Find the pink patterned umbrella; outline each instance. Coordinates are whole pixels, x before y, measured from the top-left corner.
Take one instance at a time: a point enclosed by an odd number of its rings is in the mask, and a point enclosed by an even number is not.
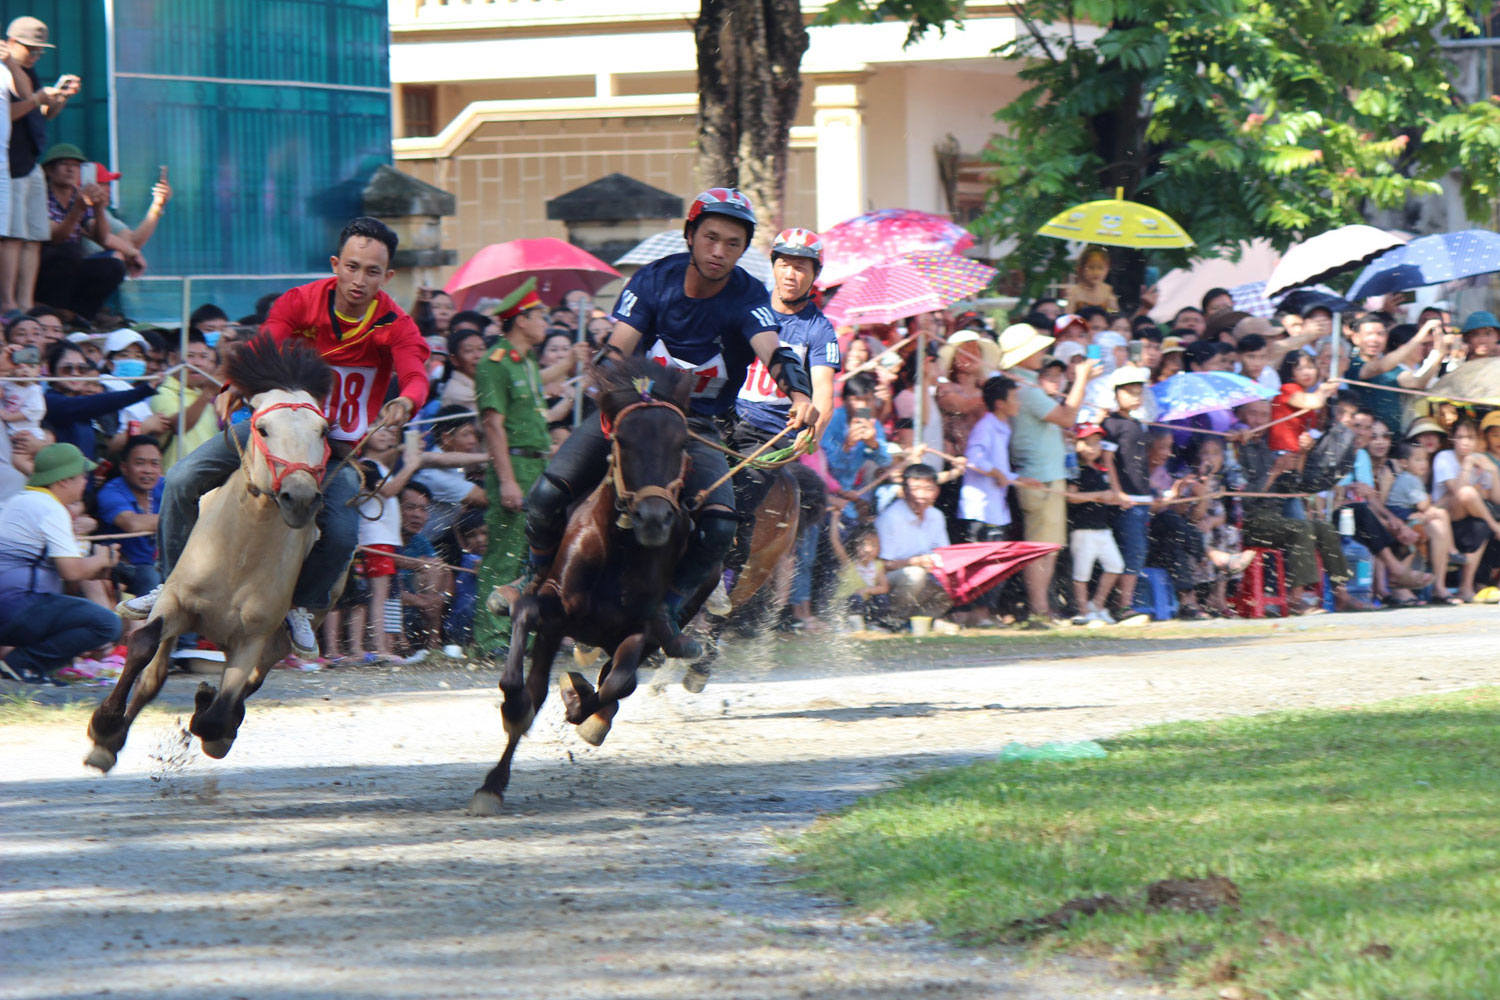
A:
[[[944,216],[905,209],[885,209],[864,214],[837,224],[821,235],[824,243],[824,266],[816,283],[822,288],[833,287],[868,268],[904,254],[928,251],[942,251],[957,253],[973,245],[974,239],[970,233]]]
[[[864,270],[845,281],[823,312],[834,325],[853,325],[873,323],[890,323],[903,318],[944,308],[985,288],[997,274],[995,269],[971,259],[944,252],[925,252],[908,254]]]

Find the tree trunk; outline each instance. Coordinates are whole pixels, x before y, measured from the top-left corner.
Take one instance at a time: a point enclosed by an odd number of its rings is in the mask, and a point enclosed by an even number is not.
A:
[[[699,18],[695,26],[700,91],[698,176],[701,187],[738,187],[750,198],[760,220],[755,243],[764,249],[783,225],[789,131],[797,112],[801,92],[800,61],[809,44],[799,0],[702,0]]]

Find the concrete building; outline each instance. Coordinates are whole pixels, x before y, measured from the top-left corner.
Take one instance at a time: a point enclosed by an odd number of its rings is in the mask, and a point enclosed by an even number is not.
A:
[[[517,237],[568,236],[562,222],[547,219],[546,202],[613,173],[686,197],[693,194],[698,94],[692,25],[698,0],[390,0],[395,167],[457,195],[458,213],[444,222],[443,244],[465,259],[484,245]],[[813,26],[802,66],[802,105],[792,133],[786,223],[822,228],[874,207],[903,207],[969,217],[981,206],[985,187],[979,154],[994,132],[993,113],[1023,90],[1014,65],[992,54],[1019,30],[1007,3],[970,0],[963,28],[905,47],[905,24]],[[809,24],[824,6],[821,0],[802,0]],[[427,279],[439,284],[449,272],[438,268]]]

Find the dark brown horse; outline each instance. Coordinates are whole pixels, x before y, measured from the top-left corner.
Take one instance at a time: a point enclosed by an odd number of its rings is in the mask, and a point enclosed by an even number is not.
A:
[[[574,510],[553,564],[530,591],[512,603],[513,640],[499,687],[503,693],[502,716],[508,740],[502,757],[470,800],[469,811],[479,816],[498,813],[516,749],[546,697],[552,661],[565,637],[604,650],[610,657],[600,672],[597,689],[577,673],[568,673],[559,683],[568,721],[578,726],[579,735],[594,746],[604,742],[621,699],[635,691],[637,667],[668,638],[659,607],[685,547],[692,520],[683,507],[681,493],[688,466],[686,412],[692,383],[685,375],[642,359],[628,359],[593,372],[601,415],[612,442],[611,470],[593,493]],[[523,668],[528,638],[532,640],[530,672]]]

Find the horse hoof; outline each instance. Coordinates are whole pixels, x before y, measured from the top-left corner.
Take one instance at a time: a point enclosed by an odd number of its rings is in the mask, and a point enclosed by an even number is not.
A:
[[[117,761],[117,754],[104,747],[96,744],[91,750],[85,759],[85,765],[95,768],[103,773],[108,773],[115,765]]]
[[[703,668],[696,665],[690,665],[683,674],[682,685],[686,690],[692,693],[701,693],[705,688],[708,682],[710,674],[707,668]]]
[[[559,697],[563,704],[567,720],[576,724],[592,713],[597,705],[596,693],[592,685],[578,672],[566,672],[558,678]]]
[[[589,668],[597,662],[601,651],[599,648],[575,643],[572,653],[575,664],[581,668]]]
[[[576,726],[576,732],[582,740],[592,746],[598,747],[604,742],[612,727],[612,720],[606,719],[595,713]]]
[[[218,739],[216,740],[206,740],[202,742],[202,748],[204,753],[212,759],[223,759],[229,752],[233,744],[233,739]]]
[[[498,816],[502,814],[502,795],[482,789],[473,794],[466,809],[466,814],[472,816],[487,817]]]

